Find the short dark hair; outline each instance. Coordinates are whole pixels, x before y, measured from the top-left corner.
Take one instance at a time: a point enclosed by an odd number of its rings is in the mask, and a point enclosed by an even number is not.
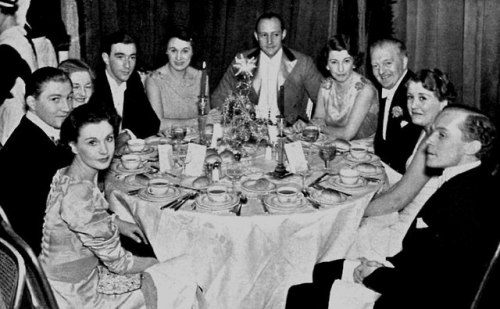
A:
[[[462,132],[462,140],[469,142],[477,140],[481,143],[481,148],[479,152],[475,154],[477,158],[483,161],[489,160],[492,155],[497,136],[497,131],[495,125],[491,119],[481,111],[476,108],[464,105],[451,105],[444,108],[443,111],[450,110],[456,110],[465,114],[466,116],[463,122],[459,127]]]
[[[351,40],[349,36],[344,34],[338,34],[329,39],[322,49],[320,55],[320,64],[325,67],[328,63],[328,57],[331,51],[339,51],[346,50],[350,56],[354,57],[354,66],[359,67],[362,65],[364,54],[359,52],[359,48],[358,48],[357,44],[351,44]]]
[[[132,36],[131,36],[124,31],[123,30],[119,30],[117,31],[112,33],[106,36],[103,41],[101,45],[101,53],[106,53],[109,55],[111,52],[112,45],[120,43],[127,44],[133,44],[137,46],[136,42]]]
[[[377,48],[381,47],[385,45],[393,45],[393,46],[397,47],[402,55],[408,57],[408,53],[407,48],[404,42],[400,40],[395,38],[390,37],[388,38],[384,38],[377,40],[371,44],[370,49],[370,53],[372,53],[375,48]]]
[[[57,82],[63,83],[68,82],[71,86],[72,83],[69,77],[66,73],[59,69],[51,67],[43,67],[33,72],[27,80],[26,85],[25,98],[32,96],[37,99],[43,91],[47,83],[52,81]]]
[[[424,88],[428,90],[433,92],[440,102],[441,101],[448,100],[449,103],[452,103],[456,97],[456,92],[453,83],[449,79],[447,75],[438,69],[436,68],[434,69],[424,69],[420,70],[413,76],[408,80],[407,85],[411,82],[420,82]]]
[[[61,62],[58,67],[59,69],[63,71],[70,76],[72,73],[79,72],[88,72],[92,80],[96,79],[95,78],[95,75],[93,71],[88,64],[78,59],[72,58],[71,58]]]
[[[278,14],[274,12],[266,12],[259,16],[255,24],[255,32],[258,33],[258,26],[261,20],[266,19],[270,19],[275,18],[279,21],[281,26],[281,30],[284,31],[286,28],[283,18]]]
[[[0,1],[0,13],[4,14],[5,15],[15,15],[17,11],[19,6],[18,7],[17,1]]]
[[[191,30],[189,28],[185,27],[178,26],[178,27],[171,28],[173,29],[169,32],[169,34],[167,38],[167,45],[169,40],[173,38],[177,38],[183,41],[190,42],[192,46],[193,44],[193,34]]]
[[[95,104],[84,104],[73,109],[61,125],[60,136],[60,141],[67,146],[71,141],[76,143],[80,133],[80,129],[87,124],[95,124],[106,120],[113,128],[113,133],[115,137],[118,135],[119,124],[120,120],[118,115],[99,105]]]

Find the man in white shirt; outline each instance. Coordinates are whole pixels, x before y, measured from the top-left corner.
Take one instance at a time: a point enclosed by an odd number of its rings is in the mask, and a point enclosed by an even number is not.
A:
[[[408,111],[407,104],[407,88],[406,84],[409,78],[415,74],[407,69],[408,57],[406,47],[403,42],[392,38],[388,39],[382,39],[372,44],[370,48],[372,71],[379,84],[379,120],[374,142],[375,153],[388,165],[401,174],[404,173],[405,165],[406,161],[411,154],[416,142],[413,138],[405,140],[404,146],[397,143],[402,140],[400,136],[402,128],[411,121]]]
[[[2,172],[0,178],[0,204],[4,209],[15,230],[37,254],[40,250],[43,219],[46,207],[46,202],[52,178],[57,170],[69,164],[73,156],[69,150],[57,144],[60,126],[71,110],[73,103],[72,85],[68,76],[57,68],[45,67],[34,72],[27,80],[26,91],[27,112],[5,145],[0,151],[0,168]]]
[[[322,77],[310,57],[282,45],[287,33],[283,20],[278,14],[270,12],[262,15],[257,19],[254,36],[259,45],[259,48],[238,53],[249,59],[257,59],[257,67],[253,73],[253,80],[249,98],[256,107],[256,116],[260,118],[269,119],[275,123],[276,116],[282,114],[289,125],[293,124],[299,119],[308,120],[308,103],[310,99],[315,104]],[[226,98],[235,90],[237,81],[236,70],[233,66],[235,62],[233,61],[225,73],[218,86],[211,97],[211,106],[216,107],[221,106]],[[279,106],[278,97],[282,85],[284,90],[284,99],[283,106]]]
[[[139,75],[135,69],[136,65],[137,51],[136,44],[133,38],[122,31],[118,31],[107,36],[104,41],[101,56],[103,63],[103,68],[97,71],[95,83],[95,90],[89,104],[97,104],[102,105],[117,113],[122,118],[121,129],[129,129],[136,136],[140,138],[145,138],[156,134],[159,130],[160,122],[147,97],[141,80]]]

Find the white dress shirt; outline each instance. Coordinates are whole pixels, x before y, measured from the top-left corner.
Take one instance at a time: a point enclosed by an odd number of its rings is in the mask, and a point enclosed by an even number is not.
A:
[[[278,76],[280,68],[283,51],[281,48],[271,59],[265,53],[261,51],[259,61],[259,71],[258,73],[261,77],[261,85],[258,104],[256,110],[256,114],[257,118],[262,118],[267,119],[269,116],[271,121],[275,122],[276,116],[281,114],[280,113],[277,102],[278,90]]]
[[[59,141],[60,137],[60,130],[55,128],[51,126],[46,123],[35,114],[31,111],[28,111],[26,114],[27,119],[28,119],[41,129],[45,134],[55,142]]]
[[[113,99],[113,103],[116,110],[118,114],[122,117],[123,117],[124,93],[127,88],[127,82],[122,82],[119,86],[118,84],[115,80],[115,79],[110,76],[107,70],[105,70],[105,73],[109,84]]]
[[[390,116],[389,114],[392,101],[393,98],[395,93],[407,72],[407,70],[405,70],[399,79],[395,86],[390,89],[382,88],[382,92],[381,96],[382,98],[386,98],[385,108],[384,108],[383,129],[382,136],[384,140],[386,139],[386,135],[388,119]]]

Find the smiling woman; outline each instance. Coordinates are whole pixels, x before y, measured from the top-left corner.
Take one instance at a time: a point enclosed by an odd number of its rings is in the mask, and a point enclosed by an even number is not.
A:
[[[151,73],[146,79],[146,92],[151,103],[157,115],[162,120],[161,128],[165,128],[174,124],[195,124],[198,115],[197,104],[200,93],[200,88],[202,72],[190,66],[194,52],[193,47],[193,41],[191,33],[185,29],[180,28],[174,31],[170,37],[167,44],[166,53],[168,57],[168,63]],[[208,85],[208,81],[204,84]]]
[[[87,64],[82,61],[78,59],[67,59],[59,64],[58,68],[68,74],[72,82],[73,86],[73,94],[74,98],[73,107],[76,107],[88,103],[89,100],[93,92],[94,88],[93,82],[95,78],[94,74],[92,70]]]

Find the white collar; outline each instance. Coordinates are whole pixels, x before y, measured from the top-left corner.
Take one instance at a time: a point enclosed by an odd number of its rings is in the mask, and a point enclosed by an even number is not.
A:
[[[105,73],[109,84],[112,92],[120,91],[123,92],[127,89],[127,83],[125,82],[120,83],[122,84],[118,84],[116,80],[108,73],[107,69],[105,69]]]
[[[445,182],[449,180],[459,174],[463,173],[476,167],[480,165],[482,161],[479,160],[472,162],[450,167],[444,169],[442,176]]]
[[[394,95],[400,84],[404,78],[408,71],[406,69],[400,77],[398,81],[395,85],[395,86],[390,89],[382,88],[382,92],[381,97],[384,98],[392,99],[392,98]]]
[[[53,127],[49,125],[36,115],[36,114],[29,110],[26,114],[26,118],[28,119],[41,129],[48,137],[55,141],[58,141],[60,137],[60,130]]]
[[[271,58],[261,50],[260,53],[259,58],[260,56],[259,61],[265,60],[264,61],[264,62],[269,63],[274,63],[272,64],[279,63],[280,63],[282,58],[283,52],[283,48],[280,48],[278,52]]]

